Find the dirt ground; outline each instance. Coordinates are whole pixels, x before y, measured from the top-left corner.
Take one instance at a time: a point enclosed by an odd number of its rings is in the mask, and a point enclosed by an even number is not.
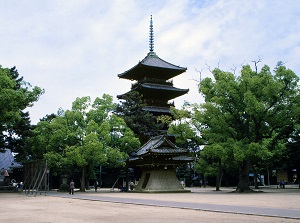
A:
[[[274,217],[268,217],[251,215],[224,213],[174,208],[127,204],[97,201],[73,199],[71,194],[69,198],[55,197],[42,195],[34,196],[27,196],[23,194],[13,193],[0,193],[0,205],[1,211],[0,218],[0,222],[7,223],[23,222],[38,223],[81,223],[108,222],[133,223],[137,222],[142,223],[168,223],[191,222],[215,222],[230,223],[235,222],[251,223],[249,222],[273,223],[284,222],[289,223],[300,222],[300,220]],[[170,201],[195,202],[215,204],[239,205],[261,207],[268,207],[293,209],[300,210],[300,190],[269,190],[265,193],[238,194],[230,193],[230,189],[217,192],[212,189],[194,189],[192,193],[176,194],[146,194],[111,192],[102,189],[97,193],[92,191],[86,192],[95,196],[126,197],[144,199],[153,199]]]

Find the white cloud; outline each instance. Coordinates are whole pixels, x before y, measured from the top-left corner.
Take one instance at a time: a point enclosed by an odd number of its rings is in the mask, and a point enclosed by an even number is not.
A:
[[[300,28],[299,12],[300,2],[291,0],[287,1],[272,0],[266,1],[255,0],[251,1],[221,0],[208,1],[184,0],[149,1],[145,0],[86,1],[82,0],[70,1],[53,0],[49,1],[30,0],[26,1],[0,1],[0,64],[4,67],[16,66],[24,79],[32,84],[45,88],[46,92],[30,111],[34,123],[47,114],[55,113],[59,107],[69,109],[75,98],[88,95],[94,98],[103,94],[107,93],[115,97],[129,90],[131,85],[130,81],[118,79],[117,75],[129,69],[145,57],[148,51],[149,25],[150,14],[153,14],[154,24],[155,52],[163,59],[174,64],[189,68],[187,72],[174,79],[175,87],[190,88],[190,93],[175,100],[177,107],[185,100],[193,102],[201,102],[201,97],[197,90],[197,82],[191,79],[199,79],[199,74],[194,69],[202,70],[202,77],[210,75],[206,63],[213,68],[219,65],[221,69],[228,70],[233,67],[263,57],[263,64],[267,64],[273,67],[280,60],[299,75],[300,71],[298,59],[300,55]]]

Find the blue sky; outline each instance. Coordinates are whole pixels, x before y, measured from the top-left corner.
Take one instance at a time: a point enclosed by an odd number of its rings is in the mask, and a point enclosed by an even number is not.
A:
[[[265,63],[273,69],[278,61],[283,61],[287,67],[300,75],[300,1],[294,0],[214,0],[210,1],[204,0],[94,0],[42,0],[0,0],[0,64],[4,67],[11,67],[16,66],[21,76],[31,84],[45,89],[45,93],[35,105],[29,110],[33,124],[37,122],[47,114],[56,113],[59,108],[70,109],[72,102],[78,97],[87,96],[100,97],[105,93],[112,95],[117,103],[116,95],[127,92],[131,86],[131,81],[119,79],[117,75],[129,69],[145,57],[149,51],[149,20],[152,13],[154,24],[154,50],[158,56],[167,61],[188,68],[187,72],[174,79],[174,87],[190,88],[189,94],[182,96],[175,100],[176,107],[180,108],[185,100],[194,103],[202,103],[203,99],[197,90],[197,84],[195,80],[199,80],[199,74],[196,70],[201,71],[202,77],[211,76],[208,67],[218,67],[224,70],[229,71],[235,67],[238,71],[244,63],[253,65],[252,61],[262,58],[259,68]]]

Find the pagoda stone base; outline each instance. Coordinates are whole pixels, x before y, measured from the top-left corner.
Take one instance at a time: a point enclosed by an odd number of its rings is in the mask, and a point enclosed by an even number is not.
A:
[[[185,190],[179,181],[176,175],[175,169],[172,167],[167,167],[167,169],[161,168],[154,168],[148,169],[144,168],[143,171],[141,178],[138,184],[134,190],[134,192],[155,193],[159,193],[190,192],[189,190]]]

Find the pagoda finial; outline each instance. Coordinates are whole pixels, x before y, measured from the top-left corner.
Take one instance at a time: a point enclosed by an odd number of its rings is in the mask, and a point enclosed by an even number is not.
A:
[[[149,42],[149,48],[150,52],[154,52],[154,38],[153,25],[152,14],[151,16],[150,23],[150,27]]]

